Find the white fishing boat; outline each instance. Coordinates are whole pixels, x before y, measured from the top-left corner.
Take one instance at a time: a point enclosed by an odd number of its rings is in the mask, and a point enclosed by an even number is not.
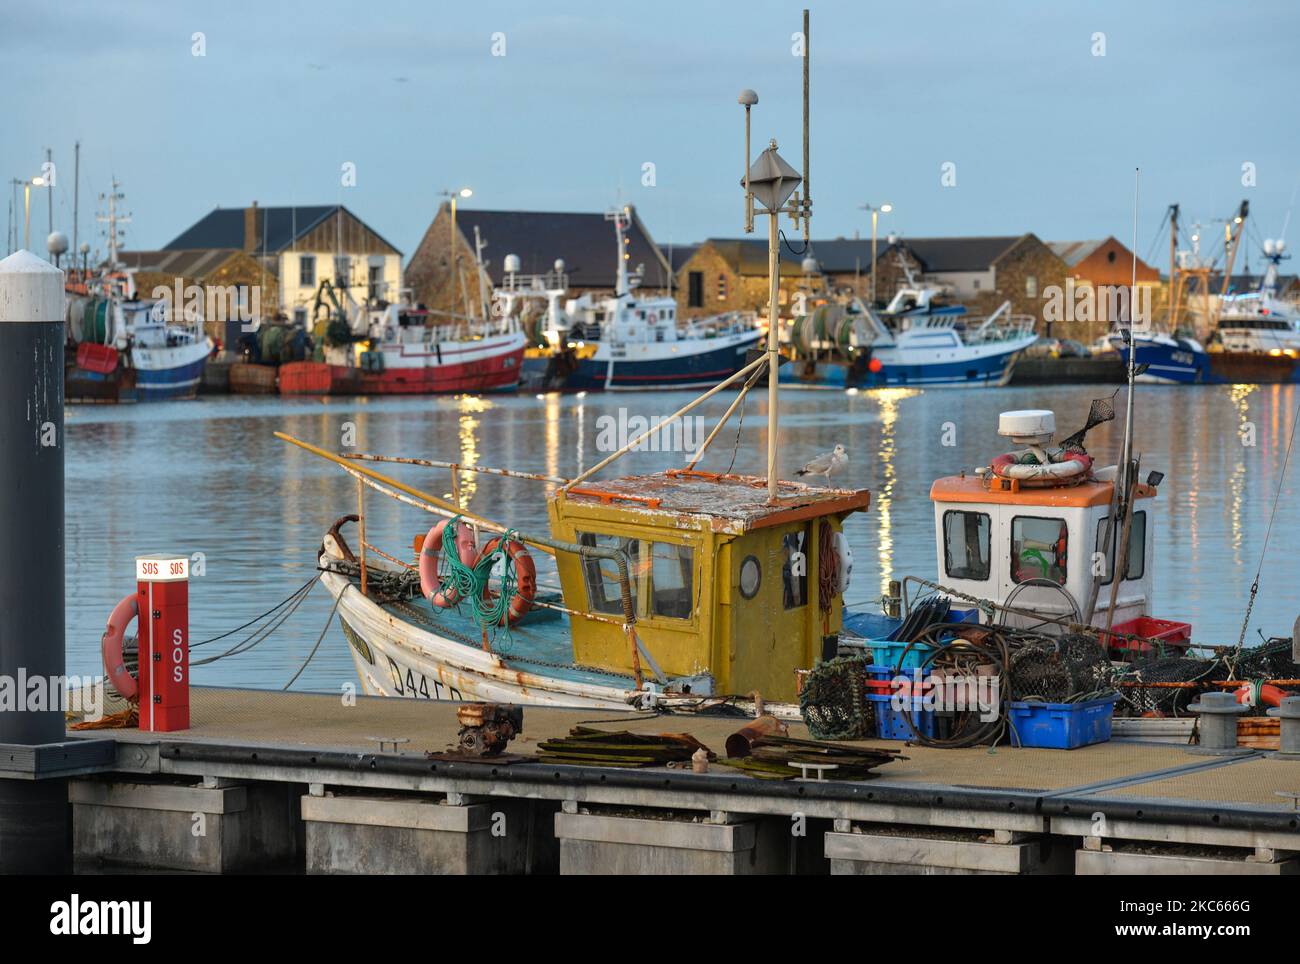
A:
[[[563,262],[558,262],[555,274],[524,285],[507,271],[507,284],[498,293],[507,314],[526,296],[548,299],[533,344],[526,357],[524,387],[533,390],[590,391],[704,388],[737,372],[745,363],[749,353],[765,336],[752,315],[738,312],[696,320],[679,319],[677,301],[669,295],[643,296],[628,273],[624,251],[625,212],[610,214],[615,230],[617,269],[616,291],[613,297],[595,297],[589,292],[568,301],[561,313],[558,302],[563,293]]]

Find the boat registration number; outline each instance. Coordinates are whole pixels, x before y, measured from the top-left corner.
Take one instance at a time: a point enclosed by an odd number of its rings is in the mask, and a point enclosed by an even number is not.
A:
[[[398,696],[436,700],[450,699],[462,701],[463,697],[457,688],[438,680],[430,681],[425,674],[414,671],[409,667],[402,667],[390,656],[386,658],[389,664],[391,678],[395,692]]]

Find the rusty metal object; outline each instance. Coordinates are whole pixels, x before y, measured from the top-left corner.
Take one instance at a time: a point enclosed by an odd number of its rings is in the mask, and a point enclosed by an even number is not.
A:
[[[727,758],[741,758],[751,756],[755,742],[764,737],[785,736],[788,732],[788,727],[774,716],[767,715],[760,717],[729,736],[724,744]]]
[[[498,756],[507,745],[523,728],[523,710],[521,706],[490,703],[471,703],[458,706],[457,718],[461,725],[459,733],[459,747],[462,752],[479,756]]]
[[[335,541],[347,562],[356,563],[357,558],[340,532],[341,526],[347,522],[359,522],[359,516],[355,514],[350,514],[338,518],[327,532]]]

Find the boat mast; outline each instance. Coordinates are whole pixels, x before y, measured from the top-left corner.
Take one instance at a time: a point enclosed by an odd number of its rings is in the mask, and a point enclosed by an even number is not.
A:
[[[1177,329],[1177,323],[1178,305],[1180,292],[1178,279],[1177,256],[1177,244],[1179,227],[1178,222],[1180,210],[1178,202],[1169,207],[1170,233],[1170,270],[1169,274],[1170,302],[1168,323],[1170,336],[1175,336]]]
[[[616,288],[615,290],[616,298],[621,298],[630,293],[627,266],[628,255],[625,250],[624,227],[624,209],[619,209],[606,214],[605,219],[613,222],[616,230],[617,260]]]
[[[1130,510],[1129,500],[1134,418],[1134,390],[1136,374],[1136,344],[1134,340],[1135,314],[1138,305],[1136,279],[1136,264],[1138,209],[1140,193],[1140,167],[1135,172],[1135,184],[1132,250],[1132,267],[1129,314],[1129,346],[1127,372],[1127,402],[1121,471],[1119,479],[1124,500],[1124,509],[1126,513]],[[1116,573],[1117,585],[1120,575]]]

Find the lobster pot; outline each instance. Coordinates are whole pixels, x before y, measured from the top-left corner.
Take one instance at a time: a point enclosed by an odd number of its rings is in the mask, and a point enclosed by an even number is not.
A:
[[[132,677],[139,678],[139,655],[138,636],[129,636],[124,638],[122,647],[123,663],[127,671]],[[121,701],[126,698],[116,689],[109,676],[105,676],[104,683],[106,694],[112,700]]]

